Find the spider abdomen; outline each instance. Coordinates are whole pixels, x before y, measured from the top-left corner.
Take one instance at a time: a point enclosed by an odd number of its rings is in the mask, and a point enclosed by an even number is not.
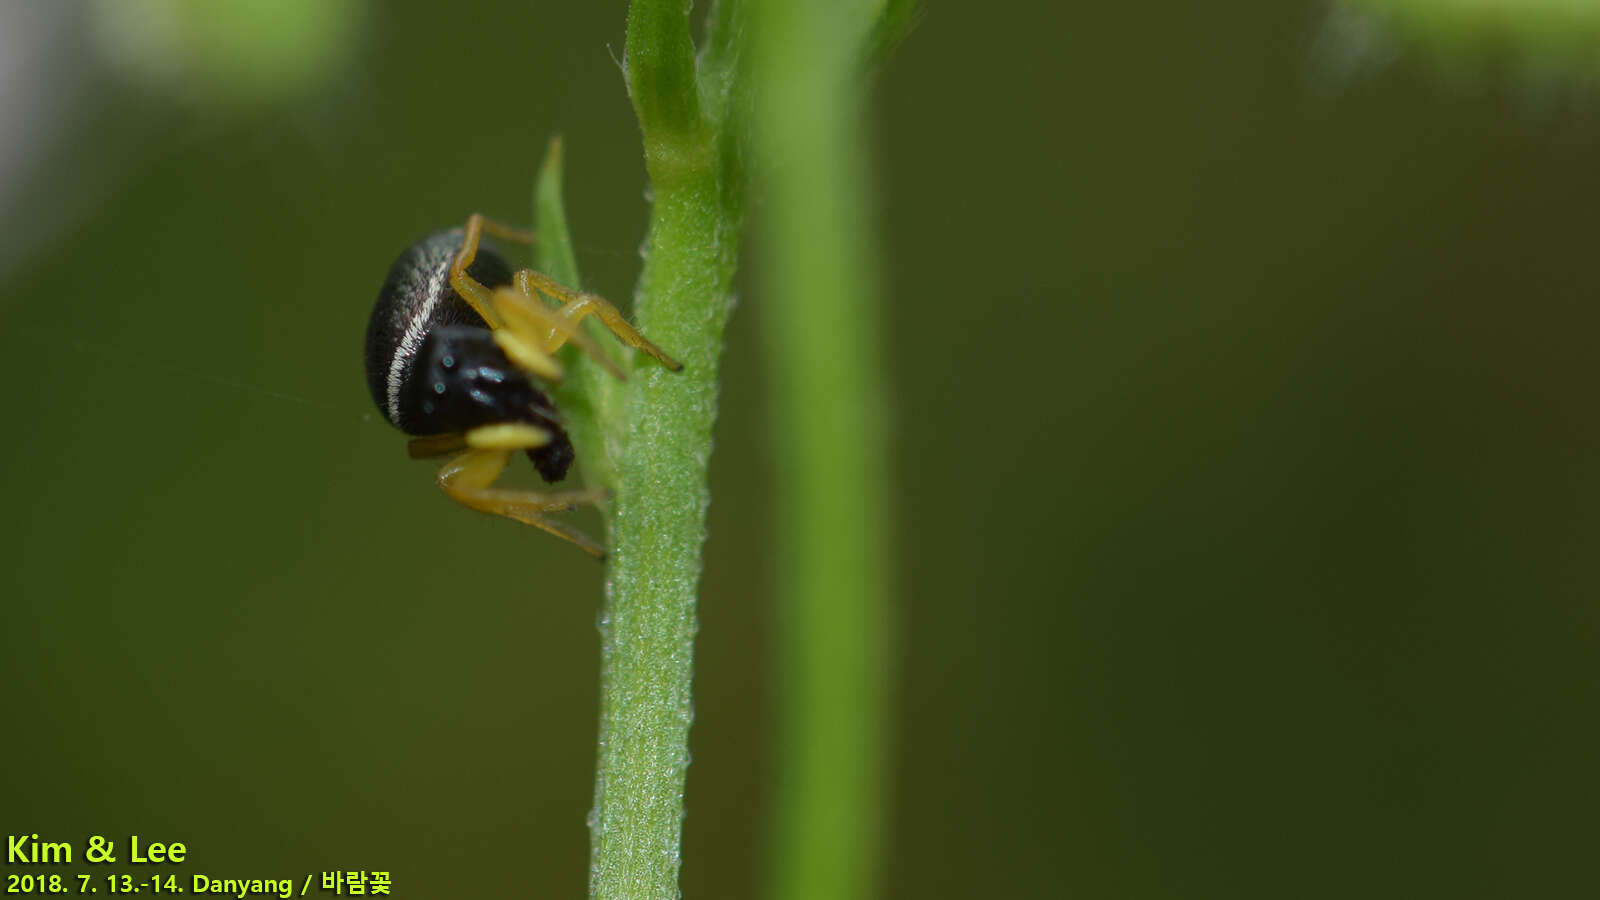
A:
[[[487,329],[486,323],[450,285],[450,268],[462,242],[462,228],[451,228],[433,232],[408,247],[392,264],[376,299],[368,325],[365,344],[365,365],[369,389],[375,402],[391,423],[412,434],[436,432],[414,430],[415,423],[406,423],[401,398],[423,338],[438,326],[471,325]],[[468,273],[490,288],[511,284],[511,270],[503,258],[486,244],[481,246]]]

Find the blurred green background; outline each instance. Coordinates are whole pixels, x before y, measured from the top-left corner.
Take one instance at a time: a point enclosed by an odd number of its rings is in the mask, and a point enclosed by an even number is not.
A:
[[[1600,103],[1587,76],[1533,80],[1507,55],[1451,71],[1308,3],[935,4],[877,82],[875,135],[893,331],[899,675],[886,896],[1543,897],[1592,890],[1600,731],[1596,428]],[[580,896],[585,889],[597,698],[599,567],[568,545],[450,505],[366,397],[359,352],[371,301],[391,259],[415,237],[477,211],[526,222],[535,167],[552,132],[567,136],[568,210],[589,288],[629,298],[645,223],[643,161],[619,69],[624,5],[409,2],[337,6],[287,65],[307,80],[273,76],[281,60],[133,51],[129,27],[106,28],[104,3],[8,6],[0,275],[5,705],[0,812],[8,831],[81,844],[88,834],[186,842],[180,876],[295,877],[330,868],[391,870],[398,896]],[[757,326],[763,299],[747,290],[730,331],[701,614],[683,884],[686,897],[748,897],[759,891],[769,748],[771,480]]]

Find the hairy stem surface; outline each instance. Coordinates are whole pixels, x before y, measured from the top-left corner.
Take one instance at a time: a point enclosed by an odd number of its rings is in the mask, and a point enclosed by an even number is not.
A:
[[[626,57],[631,93],[642,131],[653,197],[645,260],[635,300],[636,327],[684,364],[683,372],[672,373],[651,361],[634,359],[629,382],[613,391],[601,410],[608,463],[615,475],[605,605],[602,620],[602,701],[595,802],[592,818],[591,895],[596,897],[677,898],[683,800],[687,764],[696,599],[709,501],[707,479],[717,398],[718,370],[738,251],[740,211],[731,204],[716,117],[702,112],[686,3],[639,0],[630,9]]]

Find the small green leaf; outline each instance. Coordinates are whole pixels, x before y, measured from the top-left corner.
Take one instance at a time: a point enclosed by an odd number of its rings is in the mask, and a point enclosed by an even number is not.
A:
[[[561,135],[551,137],[536,183],[535,194],[535,227],[538,239],[535,245],[536,267],[566,285],[576,288],[581,287],[578,269],[564,206],[563,188],[564,174],[564,151]]]
[[[614,467],[603,432],[605,425],[604,409],[615,387],[602,367],[573,350],[563,351],[563,362],[568,368],[568,380],[552,390],[587,483],[596,486],[611,486],[614,480]],[[535,184],[534,198],[535,248],[535,265],[541,271],[574,288],[582,287],[563,199],[564,163],[563,141],[559,135],[551,139]],[[585,321],[585,329],[604,350],[615,342],[591,321]]]

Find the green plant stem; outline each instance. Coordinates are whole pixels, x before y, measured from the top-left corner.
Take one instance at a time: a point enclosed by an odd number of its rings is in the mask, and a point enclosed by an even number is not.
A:
[[[635,323],[640,330],[685,365],[678,374],[636,357],[629,380],[601,404],[602,431],[615,494],[609,522],[611,543],[602,626],[601,714],[595,804],[591,817],[591,896],[607,898],[677,898],[688,745],[695,610],[709,496],[707,481],[720,361],[739,244],[740,211],[730,205],[718,129],[700,107],[686,2],[639,2],[630,8],[627,55],[630,89],[643,134],[653,197],[645,260],[635,300]]]
[[[884,663],[888,519],[879,328],[864,196],[863,144],[856,101],[863,40],[891,43],[910,20],[911,3],[893,0],[812,8],[796,0],[760,3],[765,23],[756,55],[744,53],[746,7],[737,0],[718,0],[708,20],[707,50],[697,59],[686,0],[634,0],[630,7],[625,61],[653,196],[645,262],[635,298],[635,324],[685,366],[678,374],[634,357],[626,385],[596,384],[593,364],[575,360],[572,380],[588,395],[573,436],[594,460],[592,476],[616,492],[608,520],[611,550],[602,623],[601,721],[592,830],[591,896],[677,899],[698,586],[710,495],[707,487],[720,361],[743,218],[749,58],[763,57],[764,115],[754,118],[768,159],[783,161],[773,181],[774,311],[769,320],[783,454],[784,568],[782,772],[777,807],[776,897],[853,899],[871,892],[878,850],[886,683]],[[539,226],[566,230],[559,208],[559,157],[548,182],[541,179]],[[895,19],[872,30],[876,15]]]
[[[757,103],[753,117],[762,173],[764,258],[770,263],[762,289],[767,358],[774,388],[773,425],[778,449],[779,568],[777,772],[769,895],[774,900],[854,900],[872,895],[878,876],[888,715],[889,483],[886,455],[883,335],[860,98],[861,36],[874,11],[852,0],[771,0],[751,7]],[[907,4],[890,4],[908,22]]]
[[[712,194],[701,188],[657,192],[637,318],[642,331],[681,357],[685,371],[674,374],[657,367],[639,366],[625,391],[627,408],[634,413],[623,421],[612,531],[614,549],[610,559],[603,620],[601,733],[592,844],[591,894],[598,897],[676,898],[684,786],[688,757],[695,606],[709,497],[707,478],[716,401],[716,375],[732,271],[705,249],[716,246],[722,228]]]

